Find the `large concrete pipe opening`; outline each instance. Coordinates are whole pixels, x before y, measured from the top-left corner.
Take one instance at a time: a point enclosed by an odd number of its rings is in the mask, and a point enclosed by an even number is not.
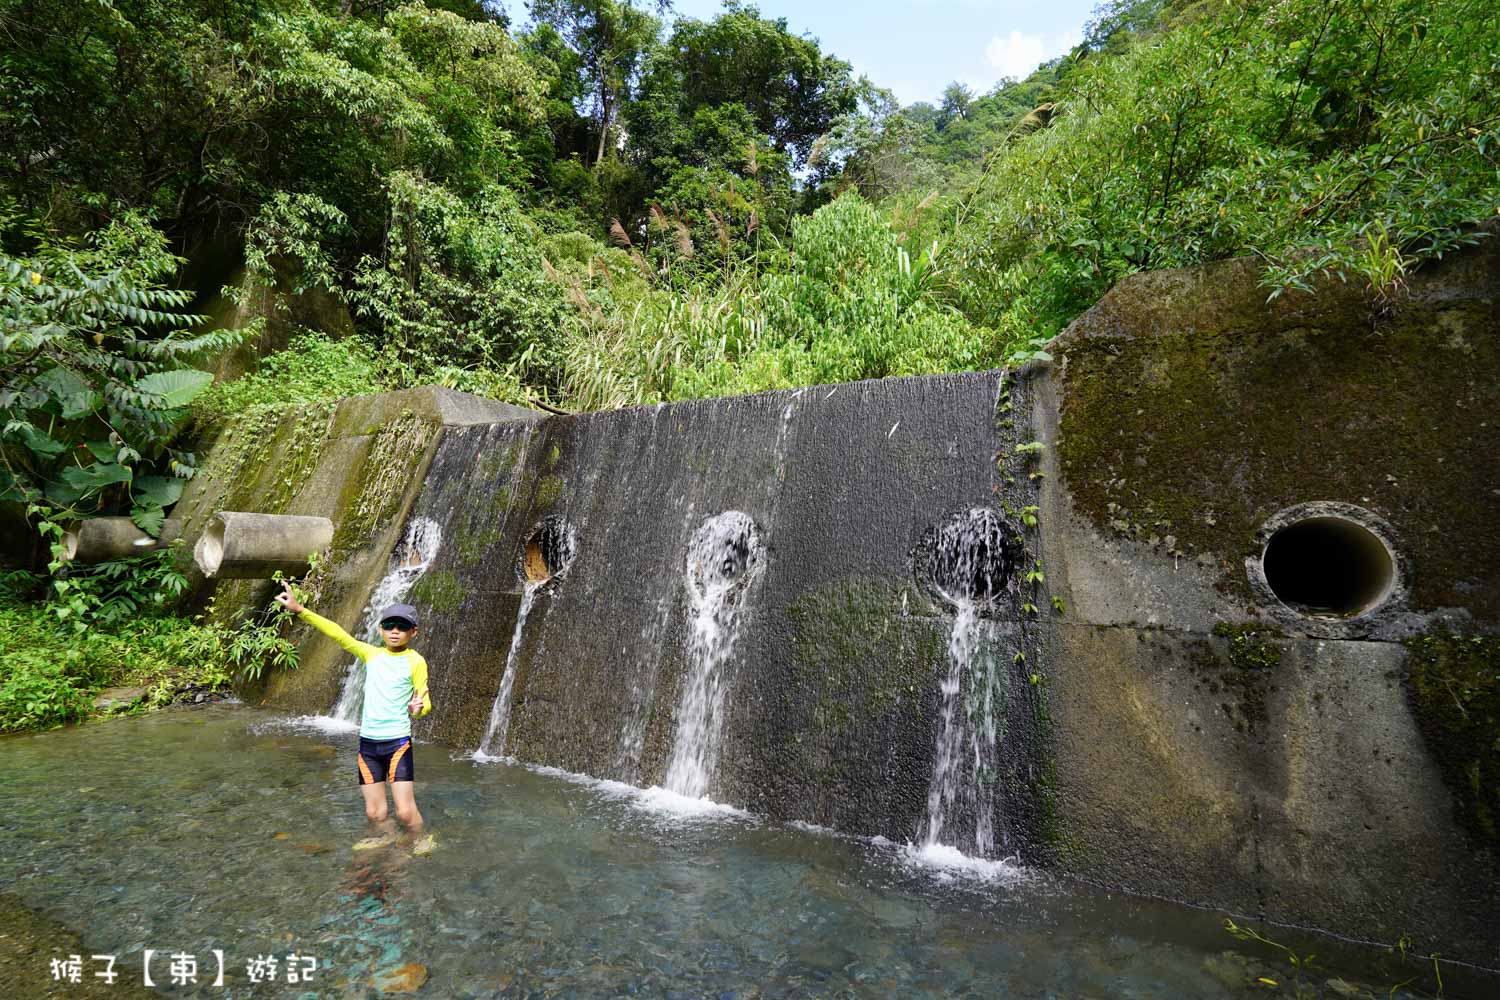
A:
[[[1387,599],[1395,583],[1395,560],[1383,540],[1368,528],[1351,519],[1335,516],[1314,516],[1292,522],[1273,532],[1262,553],[1262,566],[1267,585],[1281,602],[1301,614],[1318,617],[1354,617],[1375,609]]]
[[[525,544],[523,553],[522,574],[527,584],[540,584],[562,573],[572,560],[576,552],[576,534],[570,524],[560,517],[548,516],[533,531]]]
[[[301,575],[308,571],[311,555],[322,551],[332,543],[333,525],[329,518],[238,512],[218,512],[209,522],[194,551],[194,559],[199,569],[209,578],[269,578],[279,571],[288,575]]]
[[[940,524],[928,529],[913,554],[914,572],[927,592],[952,607],[990,605],[1005,591],[1020,563],[1023,551],[1020,526],[995,510],[977,507],[955,513]]]

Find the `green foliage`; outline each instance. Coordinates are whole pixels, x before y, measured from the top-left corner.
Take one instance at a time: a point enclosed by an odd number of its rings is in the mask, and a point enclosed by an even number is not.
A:
[[[46,608],[53,616],[77,636],[92,629],[121,627],[140,616],[163,614],[186,588],[187,580],[176,566],[174,553],[167,549],[85,566],[70,564],[65,572],[59,572],[61,565],[55,561]],[[57,525],[43,521],[44,534],[57,534]]]
[[[277,628],[271,625],[267,615],[244,616],[235,627],[211,626],[211,634],[227,673],[232,672],[243,682],[256,683],[271,669],[295,669],[298,665],[298,653],[294,644],[280,635]],[[273,611],[268,614],[273,617],[278,613]],[[204,615],[206,621],[211,612]]]
[[[143,528],[159,530],[162,512],[181,489],[169,481],[192,476],[194,456],[172,447],[173,436],[186,415],[186,407],[211,382],[211,376],[188,366],[195,357],[236,344],[240,335],[229,330],[192,336],[177,328],[202,319],[179,311],[189,296],[159,283],[179,262],[167,252],[163,236],[132,215],[93,235],[85,248],[42,241],[36,253],[24,260],[0,257],[0,419],[0,499],[27,502],[49,516],[83,516],[120,510],[129,512]]]
[[[632,143],[644,159],[682,155],[688,149],[696,115],[735,104],[746,113],[744,140],[756,135],[767,135],[774,150],[787,156],[794,167],[804,166],[814,141],[826,132],[836,117],[854,110],[857,95],[849,63],[822,52],[816,40],[792,33],[785,19],[764,19],[754,6],[731,0],[713,20],[678,19],[667,42],[653,53],[642,78],[640,93],[628,110]]]
[[[361,234],[380,218],[378,180],[392,171],[421,165],[433,179],[471,194],[494,180],[524,180],[525,169],[514,147],[515,134],[533,126],[543,113],[545,85],[502,24],[411,3],[350,15],[348,6],[308,1],[133,0],[129,3],[74,3],[48,12],[24,0],[0,0],[7,43],[0,57],[0,76],[9,99],[0,110],[0,146],[14,152],[0,167],[0,176],[28,214],[91,229],[93,212],[111,203],[156,211],[164,226],[191,246],[254,215],[259,203],[275,192],[305,192],[340,208]]]
[[[457,379],[462,371],[488,373],[497,390],[509,381],[507,398],[519,397],[521,380],[546,387],[557,381],[561,336],[568,324],[561,289],[546,276],[537,244],[540,235],[521,211],[514,195],[503,189],[489,190],[476,206],[414,175],[396,174],[390,180],[391,213],[383,253],[363,258],[355,272],[350,297],[359,315],[370,322],[379,355],[393,376],[407,370]]]
[[[256,406],[280,409],[312,403],[325,403],[386,388],[378,374],[378,360],[375,350],[358,338],[335,339],[313,332],[303,332],[292,339],[285,350],[262,358],[254,370],[237,379],[214,385],[195,402],[194,413],[200,418],[212,421],[242,415]]]
[[[791,255],[773,251],[753,260],[754,266],[676,294],[616,281],[609,287],[589,287],[574,277],[572,300],[589,306],[588,322],[569,347],[567,394],[578,405],[589,408],[976,367],[997,362],[990,338],[932,293],[941,267],[932,247],[912,257],[875,209],[852,192],[793,224]]]
[[[1473,239],[1468,227],[1497,211],[1495,149],[1500,140],[1500,118],[1493,106],[1500,10],[1477,0],[1435,6],[1404,0],[1362,0],[1346,10],[1311,0],[1197,4],[1145,34],[1129,33],[1118,54],[1085,60],[1066,77],[1046,124],[997,150],[955,230],[955,299],[973,319],[1007,330],[1054,331],[1122,276],[1139,269],[1184,266],[1253,252],[1267,261],[1267,288],[1306,287],[1316,274],[1331,273],[1367,284],[1377,296],[1394,294],[1407,267]]]
[[[74,614],[60,615],[57,601],[0,605],[0,649],[5,650],[6,673],[0,680],[0,733],[45,728],[83,720],[91,714],[91,698],[102,688],[117,685],[147,686],[146,705],[164,705],[185,688],[225,690],[234,677],[253,682],[270,669],[291,669],[297,666],[296,647],[254,616],[228,626],[213,623],[211,612],[194,620],[157,613],[147,603],[128,616],[109,618],[112,608],[86,610],[90,627],[81,631],[73,627]],[[146,586],[152,576],[147,571],[136,576],[135,588]],[[116,588],[123,586],[119,572],[111,574]]]
[[[605,159],[609,146],[609,139],[623,102],[628,100],[646,51],[655,40],[660,25],[644,8],[650,6],[663,13],[671,6],[667,0],[637,6],[635,0],[531,0],[530,9],[535,21],[550,28],[555,38],[565,41],[572,51],[565,67],[575,76],[568,91],[591,104],[595,143],[591,159],[595,164]]]
[[[40,656],[34,649],[24,648],[7,658],[9,670],[0,685],[0,732],[47,728],[78,720],[85,716],[90,706],[89,689],[68,673],[65,662]],[[10,633],[8,616],[0,615],[0,640],[9,647],[20,638]]]
[[[1368,286],[1376,309],[1402,294],[1409,270],[1464,243],[1498,205],[1500,11],[1485,1],[1356,0],[1332,6],[1315,0],[1108,0],[1074,51],[980,95],[954,83],[937,103],[905,107],[785,22],[733,1],[714,17],[660,24],[670,5],[646,0],[533,0],[531,28],[513,38],[505,18],[472,1],[341,6],[308,0],[67,4],[48,17],[23,0],[0,0],[7,38],[0,74],[12,99],[0,109],[0,244],[14,260],[0,289],[16,323],[52,337],[63,290],[146,345],[174,344],[174,360],[139,357],[82,320],[56,355],[112,358],[113,395],[92,375],[32,373],[26,411],[5,414],[3,491],[81,513],[128,510],[150,529],[165,515],[170,479],[192,469],[192,455],[169,451],[174,419],[201,378],[185,371],[191,337],[163,334],[188,298],[162,286],[168,275],[210,287],[224,277],[225,233],[245,232],[246,307],[270,300],[279,321],[295,293],[314,288],[352,307],[361,339],[343,350],[304,340],[239,386],[217,388],[198,402],[199,413],[226,413],[253,395],[325,399],[353,390],[433,382],[517,402],[541,396],[579,408],[1044,360],[1050,338],[1127,273],[1253,254],[1262,258],[1268,295],[1332,273]],[[11,221],[46,218],[49,231],[96,236],[69,248],[84,278],[47,260],[49,241]],[[100,428],[128,404],[152,433]],[[195,258],[186,270],[166,255],[167,237]],[[371,378],[354,355],[366,345],[376,366]]]

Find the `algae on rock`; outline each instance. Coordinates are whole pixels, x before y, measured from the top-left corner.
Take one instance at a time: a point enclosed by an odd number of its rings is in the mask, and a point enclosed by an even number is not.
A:
[[[335,551],[347,551],[362,545],[377,527],[388,522],[397,514],[435,427],[406,410],[380,427],[363,466],[362,474],[334,541]]]
[[[449,613],[457,610],[462,606],[465,595],[465,589],[453,572],[446,570],[439,570],[426,573],[413,585],[408,597],[415,603],[435,613]]]
[[[1491,847],[1500,847],[1500,636],[1459,636],[1442,630],[1406,639],[1408,692],[1422,733],[1454,798],[1461,822],[1472,836]]]

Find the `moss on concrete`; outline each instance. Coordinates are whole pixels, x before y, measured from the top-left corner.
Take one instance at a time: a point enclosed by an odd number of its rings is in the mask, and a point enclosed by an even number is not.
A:
[[[558,476],[549,475],[541,479],[537,487],[534,506],[540,511],[552,507],[561,496],[564,485],[564,481]]]
[[[1310,500],[1337,500],[1372,509],[1394,525],[1412,566],[1412,601],[1420,608],[1463,606],[1500,621],[1500,596],[1486,570],[1500,563],[1500,497],[1492,465],[1473,457],[1500,454],[1500,347],[1494,303],[1485,290],[1444,283],[1442,275],[1414,280],[1412,296],[1388,315],[1374,315],[1358,290],[1330,287],[1313,296],[1288,296],[1267,307],[1254,264],[1236,262],[1200,272],[1166,272],[1126,280],[1064,335],[1057,349],[1067,368],[1058,454],[1075,507],[1103,531],[1144,540],[1155,534],[1184,555],[1210,554],[1223,572],[1222,588],[1250,597],[1241,562],[1255,551],[1255,530],[1275,510]]]
[[[288,410],[261,408],[228,419],[215,430],[205,462],[196,475],[201,487],[190,506],[183,504],[175,513],[184,520],[184,533],[197,533],[213,513],[220,510],[252,510],[265,513],[283,513],[321,457],[332,407],[328,405],[309,405]]]
[[[416,603],[436,613],[446,614],[458,610],[462,605],[466,592],[455,573],[445,570],[427,572],[414,584],[410,592],[411,599]]]
[[[502,485],[493,490],[489,495],[470,502],[461,517],[454,539],[454,545],[457,559],[463,566],[470,566],[478,562],[491,547],[502,540],[504,526],[514,498],[509,488]]]
[[[903,698],[920,698],[931,673],[942,664],[945,652],[940,635],[929,629],[915,630],[908,649],[908,632],[901,621],[901,593],[885,582],[845,581],[801,595],[787,610],[793,626],[793,651],[800,689],[805,684],[820,692],[812,710],[819,731],[836,738],[849,735],[862,722],[852,714],[856,709],[865,716],[877,716],[892,709]]]
[[[1426,743],[1436,759],[1454,799],[1461,822],[1473,837],[1490,847],[1500,846],[1500,636],[1462,636],[1439,631],[1405,640],[1409,654],[1407,672],[1408,693]]]
[[[377,527],[387,524],[396,516],[434,430],[433,426],[404,410],[400,415],[384,424],[376,435],[356,487],[346,498],[345,514],[336,533],[333,547],[336,552],[347,552],[363,546]]]
[[[1229,658],[1231,665],[1242,670],[1268,670],[1280,665],[1282,654],[1281,648],[1263,640],[1263,636],[1282,637],[1281,631],[1255,622],[1236,624],[1221,621],[1215,624],[1212,634],[1229,640]]]
[[[519,449],[513,445],[506,449],[491,448],[479,454],[475,467],[475,481],[482,483],[492,483],[506,475],[513,469],[518,458]]]
[[[1269,721],[1268,700],[1277,683],[1274,667],[1280,664],[1283,650],[1263,638],[1277,633],[1262,626],[1218,624],[1213,632],[1219,641],[1195,638],[1184,643],[1182,651],[1192,676],[1195,687],[1218,699],[1217,706],[1237,732],[1252,735],[1264,732]]]

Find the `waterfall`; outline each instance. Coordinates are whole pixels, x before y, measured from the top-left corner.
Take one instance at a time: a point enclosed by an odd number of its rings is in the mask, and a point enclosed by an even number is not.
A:
[[[560,515],[548,515],[536,528],[523,546],[518,574],[525,583],[500,688],[493,704],[485,735],[477,752],[480,757],[503,755],[508,731],[513,689],[517,674],[519,653],[522,647],[526,622],[539,591],[567,568],[578,548],[574,528]]]
[[[687,656],[687,675],[677,713],[678,728],[665,779],[666,789],[694,798],[706,796],[717,758],[722,726],[726,668],[738,636],[740,604],[749,583],[760,567],[760,546],[754,522],[742,512],[728,511],[710,518],[696,531],[690,542],[686,566],[687,588],[691,604]]]
[[[972,600],[959,603],[948,645],[948,671],[941,685],[942,705],[933,776],[929,788],[924,840],[928,846],[944,843],[987,855],[994,848],[994,785],[997,738],[995,694],[997,685],[991,629]],[[973,837],[962,839],[952,827],[960,817],[973,817]]]
[[[485,756],[503,755],[509,722],[510,705],[525,624],[536,595],[546,580],[530,580],[525,584],[500,689],[493,704],[485,736],[479,747],[479,754]]]
[[[436,555],[441,542],[442,528],[435,520],[425,517],[413,517],[404,537],[392,555],[388,571],[373,591],[364,611],[355,637],[374,644],[380,644],[377,627],[381,610],[390,604],[400,602],[428,569]],[[362,662],[355,658],[348,666],[339,698],[332,712],[335,718],[349,722],[358,722],[362,708],[364,673]]]
[[[1000,746],[1005,718],[1009,670],[997,668],[995,658],[998,645],[995,627],[984,615],[1005,590],[1019,554],[1013,541],[1019,533],[995,512],[977,507],[952,518],[931,538],[927,561],[929,586],[955,611],[949,639],[947,673],[941,685],[942,706],[923,839],[926,846],[945,845],[986,855],[995,849]]]

